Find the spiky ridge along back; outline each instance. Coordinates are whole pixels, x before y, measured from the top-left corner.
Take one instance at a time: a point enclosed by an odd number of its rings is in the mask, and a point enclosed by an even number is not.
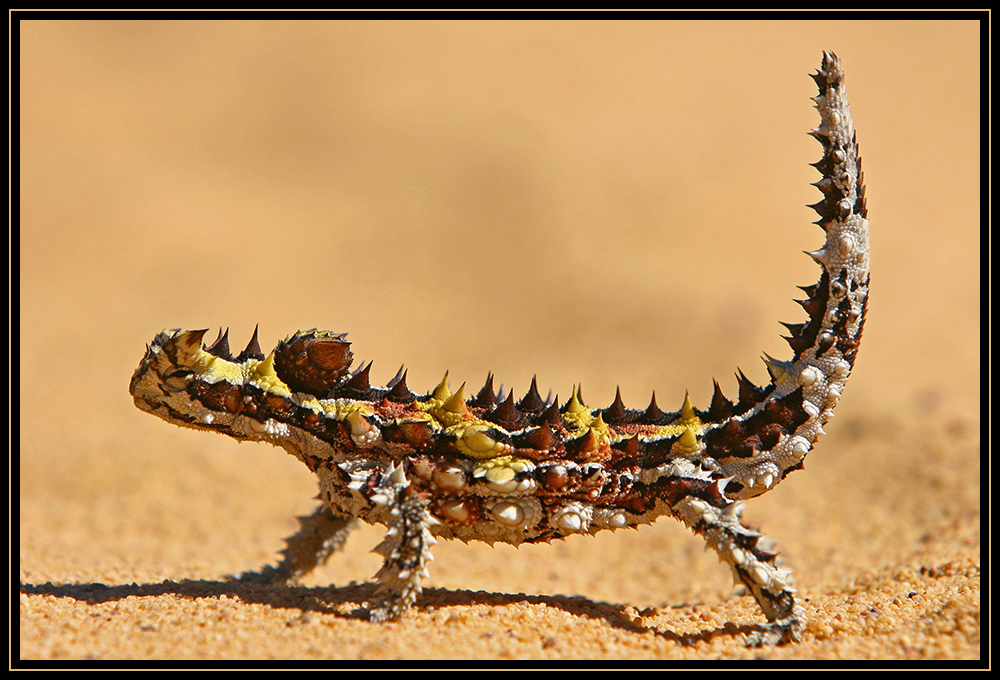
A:
[[[386,565],[379,577],[394,603],[373,617],[396,618],[415,600],[433,536],[518,544],[649,523],[667,513],[702,533],[759,601],[781,640],[797,636],[797,611],[782,572],[774,567],[774,556],[756,548],[758,535],[740,526],[733,502],[763,494],[801,465],[839,399],[854,362],[864,322],[868,287],[868,227],[860,162],[839,59],[826,52],[815,76],[821,125],[811,132],[823,145],[818,186],[824,198],[814,206],[827,241],[810,255],[823,269],[818,283],[804,288],[807,322],[787,325],[793,356],[789,362],[765,358],[771,381],[760,388],[739,372],[737,401],[726,399],[717,382],[709,409],[695,409],[686,396],[677,412],[662,412],[653,396],[646,409],[626,409],[619,393],[606,409],[589,408],[577,387],[565,404],[541,397],[534,380],[522,399],[494,391],[492,374],[476,395],[466,395],[464,384],[452,393],[447,376],[425,395],[411,392],[402,369],[384,388],[370,385],[371,362],[350,370],[354,358],[344,335],[312,330],[291,334],[265,358],[254,335],[246,350],[234,358],[225,332],[210,347],[201,345],[205,331],[164,331],[152,341],[129,388],[138,407],[177,425],[214,430],[241,440],[263,440],[286,448],[319,476],[322,497],[338,517],[354,517],[388,526]],[[338,519],[336,532],[341,543],[346,524]]]

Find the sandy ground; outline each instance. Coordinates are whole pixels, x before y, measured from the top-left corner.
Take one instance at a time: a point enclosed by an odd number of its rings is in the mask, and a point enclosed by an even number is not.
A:
[[[31,22],[20,25],[19,446],[15,542],[20,584],[19,660],[487,660],[862,659],[974,661],[981,658],[980,40],[978,24],[967,22],[759,22],[751,23],[121,23]],[[354,614],[372,595],[380,530],[368,527],[302,588],[282,589],[234,583],[227,576],[271,562],[315,492],[309,473],[281,451],[167,426],[133,408],[126,385],[147,341],[162,328],[229,327],[236,346],[259,324],[265,348],[299,327],[350,331],[356,357],[374,360],[373,379],[384,382],[405,362],[413,389],[430,389],[448,369],[453,383],[480,383],[489,371],[520,392],[537,373],[540,387],[564,396],[581,380],[588,402],[609,405],[619,385],[628,407],[644,407],[653,389],[662,406],[677,409],[687,388],[697,406],[708,404],[713,376],[732,394],[736,366],[764,383],[760,352],[787,357],[778,320],[801,321],[795,286],[813,284],[819,273],[802,251],[818,247],[822,234],[811,226],[819,145],[805,134],[815,121],[810,78],[824,48],[843,57],[864,163],[872,222],[873,284],[865,341],[838,414],[802,472],[747,507],[746,517],[774,540],[794,572],[809,620],[802,644],[764,651],[744,649],[742,635],[761,618],[751,600],[733,591],[727,570],[676,522],[533,547],[440,544],[423,600],[406,621],[378,627]]]

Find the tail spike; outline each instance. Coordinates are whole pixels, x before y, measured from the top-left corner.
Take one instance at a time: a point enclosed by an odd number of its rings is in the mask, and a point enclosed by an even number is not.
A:
[[[820,286],[818,283],[807,286],[796,286],[801,290],[806,293],[807,297],[811,298],[815,296],[818,291]]]
[[[730,417],[734,414],[734,403],[725,397],[718,382],[713,379],[713,394],[708,413],[708,417],[712,420],[718,422],[726,419]]]
[[[762,358],[773,383],[779,382],[786,373],[789,367],[788,362],[778,360],[765,353]]]
[[[779,322],[790,331],[791,336],[782,336],[789,345],[793,352],[796,358],[809,347],[810,343],[803,336],[803,332],[807,324],[795,324]]]
[[[763,390],[745,376],[741,369],[738,369],[737,376],[739,391],[738,403],[740,407],[750,405],[758,399]]]
[[[791,333],[793,337],[799,336],[804,328],[805,328],[806,324],[802,323],[793,323],[779,322]]]
[[[794,300],[794,302],[800,305],[806,312],[809,317],[813,318],[821,312],[823,304],[818,298],[812,297],[805,300]]]

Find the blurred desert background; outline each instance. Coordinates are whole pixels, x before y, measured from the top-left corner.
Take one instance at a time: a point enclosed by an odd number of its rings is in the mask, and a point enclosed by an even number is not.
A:
[[[274,21],[28,21],[17,24],[17,224],[18,451],[11,545],[20,567],[19,659],[342,659],[815,659],[974,660],[980,657],[981,357],[981,26],[974,21]],[[837,415],[800,473],[746,507],[745,518],[774,540],[795,575],[809,621],[801,644],[778,649],[745,650],[741,635],[762,618],[751,600],[734,592],[728,570],[677,522],[529,547],[439,544],[419,607],[403,622],[376,627],[353,614],[372,595],[382,529],[367,527],[302,587],[290,590],[233,583],[227,576],[271,562],[316,493],[309,471],[278,449],[172,427],[134,409],[126,387],[147,343],[162,328],[229,328],[233,348],[242,348],[258,322],[264,351],[294,330],[316,327],[349,333],[357,359],[373,360],[372,382],[385,383],[405,363],[411,388],[426,392],[445,374],[478,390],[489,371],[521,395],[533,378],[564,401],[578,382],[589,405],[607,407],[619,386],[627,407],[645,408],[653,389],[663,409],[678,409],[687,388],[696,406],[707,407],[714,377],[733,396],[737,366],[761,384],[767,376],[759,355],[790,356],[779,321],[802,321],[797,287],[816,282],[819,269],[802,253],[823,242],[813,211],[820,145],[805,133],[816,125],[811,78],[825,48],[842,57],[863,160],[872,228],[872,289],[864,343]]]

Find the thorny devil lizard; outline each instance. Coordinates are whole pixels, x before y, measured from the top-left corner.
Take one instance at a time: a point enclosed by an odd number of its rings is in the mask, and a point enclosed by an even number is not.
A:
[[[793,358],[783,362],[764,355],[771,383],[759,388],[738,371],[739,395],[735,403],[723,395],[716,381],[708,410],[694,409],[686,396],[679,412],[661,412],[654,398],[645,410],[626,409],[619,394],[607,409],[587,407],[577,387],[566,403],[541,398],[534,381],[524,398],[494,393],[492,374],[476,395],[450,390],[447,377],[427,395],[410,391],[403,370],[383,388],[369,385],[370,362],[350,371],[353,357],[344,335],[314,330],[295,332],[265,357],[254,334],[247,348],[234,358],[229,349],[228,331],[208,347],[201,345],[205,330],[160,332],[149,346],[129,385],[137,407],[176,425],[223,433],[238,440],[262,441],[283,447],[318,476],[322,504],[287,542],[280,564],[256,574],[265,581],[293,583],[339,549],[358,520],[387,526],[385,538],[375,550],[385,558],[377,577],[381,600],[368,611],[371,621],[400,620],[419,596],[436,538],[520,544],[649,524],[665,514],[680,520],[707,541],[760,606],[769,623],[751,636],[750,645],[798,641],[803,618],[787,573],[761,545],[761,535],[740,523],[741,502],[767,492],[802,465],[838,402],[854,362],[864,322],[869,280],[869,233],[860,161],[839,58],[827,51],[814,78],[820,92],[814,101],[822,123],[810,133],[824,146],[817,185],[824,197],[814,205],[827,242],[809,255],[823,268],[819,282],[804,289],[807,322],[787,325]]]

